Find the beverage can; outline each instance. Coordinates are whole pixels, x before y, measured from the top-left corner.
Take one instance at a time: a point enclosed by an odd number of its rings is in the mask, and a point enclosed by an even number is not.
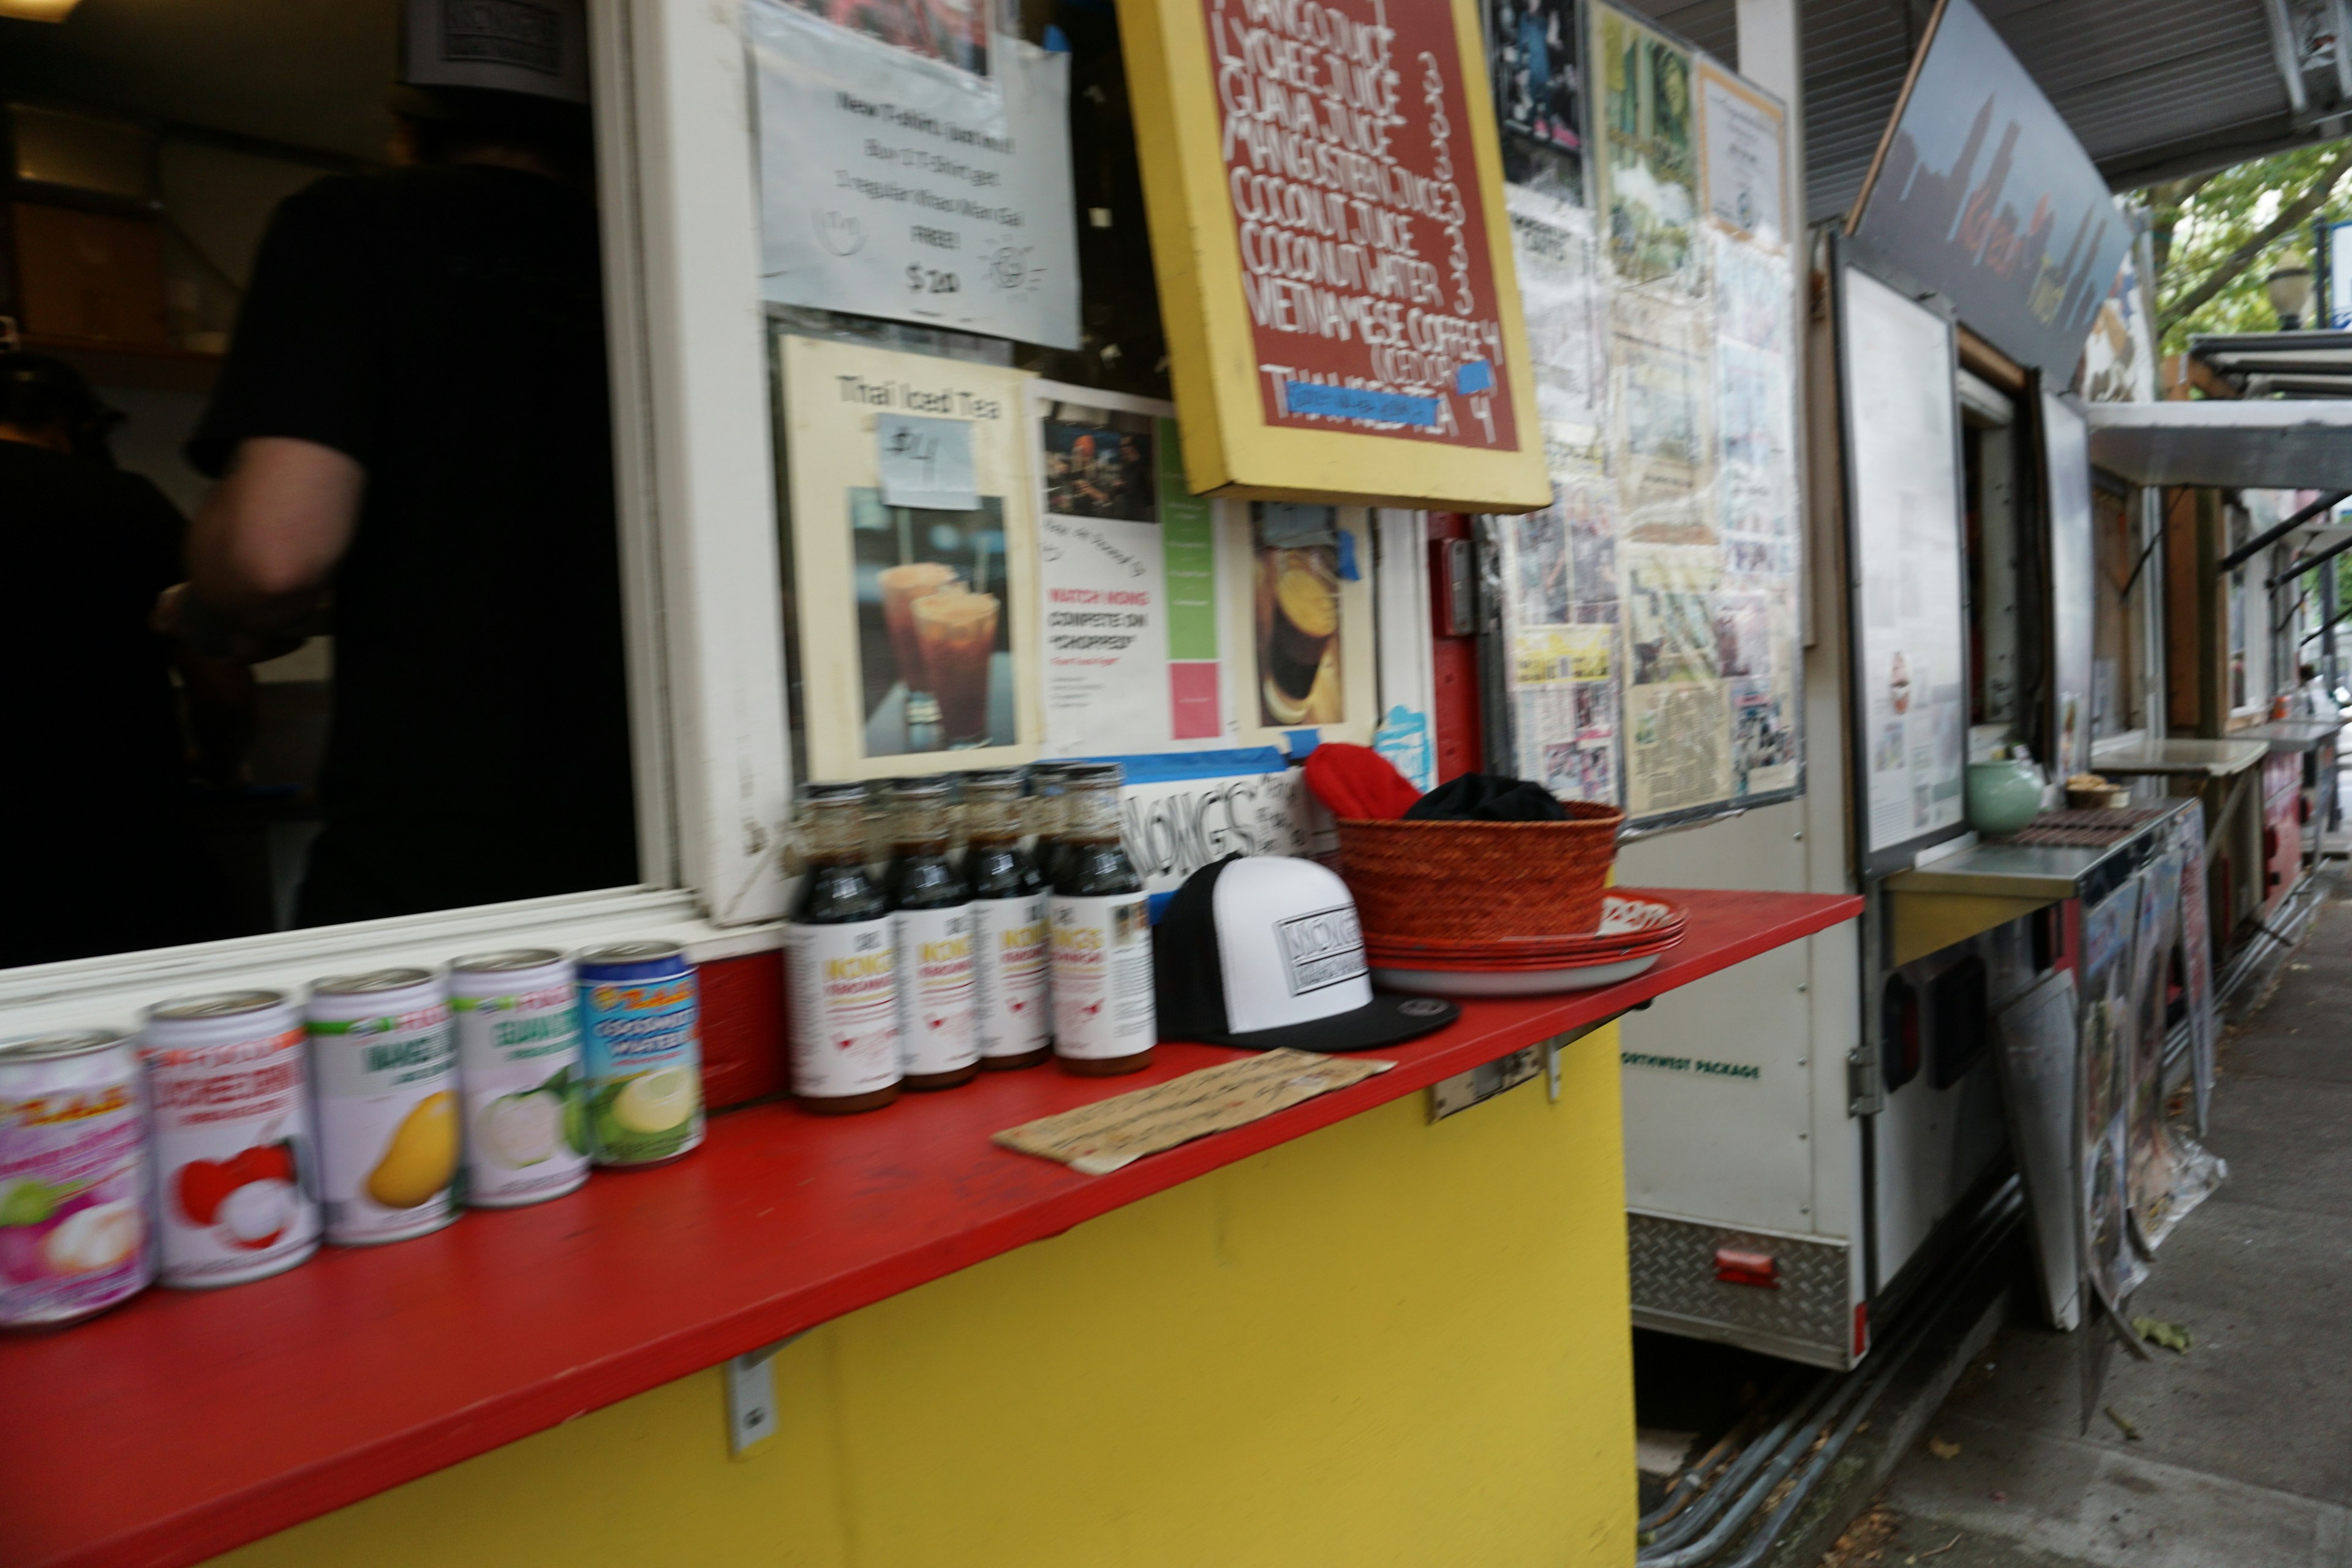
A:
[[[1047,974],[1048,925],[1045,895],[1035,893],[1011,898],[978,900],[970,907],[974,924],[975,1035],[983,1060],[1029,1056],[1048,1045],[1051,1032]]]
[[[898,983],[892,917],[831,924],[793,924],[786,927],[785,958],[790,1003],[792,1089],[796,1097],[833,1100],[874,1093],[897,1084],[900,1078]]]
[[[321,980],[313,986],[307,1012],[313,1075],[317,1089],[320,1175],[327,1239],[340,1245],[379,1245],[424,1235],[451,1223],[460,1213],[461,1126],[457,1055],[445,983],[427,970],[401,968]]]
[[[974,1033],[974,986],[971,904],[966,903],[944,908],[899,910],[891,915],[897,949],[899,1057],[902,1074],[908,1078],[954,1073],[976,1063],[980,1054]]]
[[[1081,1061],[1119,1058],[1150,1049],[1156,1042],[1156,1007],[1147,896],[1139,891],[1096,896],[1054,895],[1050,900],[1052,1003],[1055,1021],[1055,1050],[1058,1056]]]
[[[468,1205],[485,1207],[520,1206],[571,1193],[585,1183],[590,1166],[574,972],[567,957],[549,950],[523,950],[462,957],[451,965],[449,986],[463,1103]]]
[[[53,1327],[80,1321],[130,1298],[152,1281],[146,1214],[147,1148],[135,1058],[130,1043],[110,1033],[90,1032],[0,1041],[0,1329]]]
[[[318,1249],[320,1235],[309,1067],[300,1016],[286,997],[273,991],[249,991],[173,1000],[147,1011],[139,1047],[151,1123],[153,1224],[161,1283],[191,1289],[232,1285],[273,1275],[305,1261]]]
[[[640,942],[592,949],[579,955],[577,970],[589,1145],[595,1164],[610,1166],[647,1165],[673,1159],[698,1146],[704,1134],[696,971],[676,944]]]

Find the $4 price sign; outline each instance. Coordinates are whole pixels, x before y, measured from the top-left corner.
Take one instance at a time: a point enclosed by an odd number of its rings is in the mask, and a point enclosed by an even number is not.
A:
[[[946,510],[973,510],[978,505],[971,424],[966,421],[885,412],[877,416],[878,474],[884,504]]]

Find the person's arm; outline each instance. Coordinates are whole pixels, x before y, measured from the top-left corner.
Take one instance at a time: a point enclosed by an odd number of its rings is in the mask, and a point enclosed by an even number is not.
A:
[[[250,437],[238,444],[230,473],[205,499],[189,535],[190,581],[167,591],[157,607],[157,628],[183,638],[201,652],[250,659],[288,651],[282,640],[273,640],[267,652],[250,643],[251,637],[301,639],[318,629],[327,589],[354,532],[365,473],[353,458],[331,447],[295,437]]]
[[[205,605],[253,630],[278,630],[308,617],[318,605],[354,533],[365,474],[356,460],[329,446],[292,437],[264,437],[240,442],[231,472],[206,498],[191,531],[189,552],[192,591]]]

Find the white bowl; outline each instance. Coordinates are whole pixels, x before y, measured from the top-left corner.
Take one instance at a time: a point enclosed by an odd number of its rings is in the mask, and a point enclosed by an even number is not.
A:
[[[1654,954],[1605,963],[1546,970],[1498,972],[1373,968],[1370,974],[1374,986],[1391,990],[1454,996],[1479,997],[1525,996],[1601,988],[1629,979],[1653,967],[1664,954]]]

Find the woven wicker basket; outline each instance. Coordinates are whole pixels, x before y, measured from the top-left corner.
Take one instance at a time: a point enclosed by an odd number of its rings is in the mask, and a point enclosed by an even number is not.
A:
[[[1599,924],[1603,892],[1624,814],[1612,805],[1565,801],[1570,818],[1560,822],[1339,820],[1339,870],[1354,899],[1367,937],[1477,939],[1541,937],[1591,931]]]

